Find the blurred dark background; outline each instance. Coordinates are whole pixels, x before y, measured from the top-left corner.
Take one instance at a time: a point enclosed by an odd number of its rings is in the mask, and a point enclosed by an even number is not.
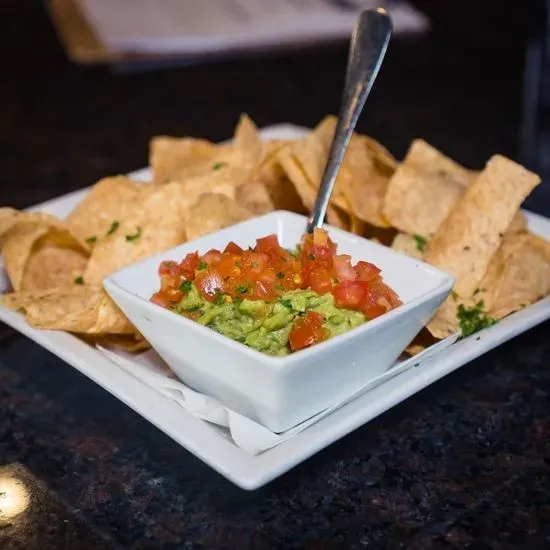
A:
[[[259,126],[283,122],[311,126],[338,107],[348,46],[341,44],[201,65],[146,72],[115,72],[106,67],[82,67],[69,62],[40,0],[3,0],[0,5],[0,56],[2,63],[2,84],[0,88],[0,158],[3,168],[0,203],[24,207],[90,184],[104,175],[129,171],[147,165],[148,140],[155,134],[194,135],[220,141],[230,136],[240,112],[248,112]],[[491,154],[501,152],[549,175],[545,163],[544,104],[547,1],[528,0],[511,9],[496,0],[460,0],[443,2],[415,0],[414,5],[426,13],[432,22],[432,31],[423,35],[395,35],[382,71],[358,127],[377,138],[400,158],[413,138],[421,136],[461,163],[479,169]],[[550,195],[546,182],[528,203],[531,208],[547,211]]]

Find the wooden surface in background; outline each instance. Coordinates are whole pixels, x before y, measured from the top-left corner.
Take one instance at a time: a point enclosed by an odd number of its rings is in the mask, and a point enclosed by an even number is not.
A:
[[[134,62],[160,61],[177,59],[177,56],[123,53],[113,53],[104,45],[96,34],[75,0],[46,0],[46,5],[53,24],[70,60],[79,64],[104,64]]]
[[[68,56],[73,62],[84,64],[103,63],[112,61],[116,59],[101,42],[94,32],[77,5],[73,0],[47,0],[46,4],[53,23],[64,46]]]

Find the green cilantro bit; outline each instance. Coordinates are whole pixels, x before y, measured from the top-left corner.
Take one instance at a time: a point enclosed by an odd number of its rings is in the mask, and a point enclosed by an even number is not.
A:
[[[90,245],[94,244],[97,240],[97,236],[91,236],[85,239],[86,243]]]
[[[227,165],[227,163],[220,162],[213,164],[213,170],[218,170]]]
[[[188,292],[191,290],[192,286],[192,285],[191,281],[187,280],[180,285],[180,290],[184,292]]]
[[[416,246],[419,252],[423,253],[425,250],[427,244],[427,240],[425,237],[418,235],[413,235],[414,241],[415,239]]]
[[[207,268],[207,263],[204,261],[200,261],[198,268],[199,270],[203,270]]]
[[[248,287],[243,285],[244,286],[237,286],[236,288],[237,292],[242,293],[246,293],[248,291]]]
[[[459,322],[463,339],[479,331],[494,325],[497,321],[493,318],[488,316],[483,310],[484,305],[483,301],[479,301],[476,305],[470,308],[466,308],[463,304],[458,305],[457,315]]]
[[[300,251],[298,247],[296,250],[290,250],[289,253],[296,259],[298,259],[300,255]]]
[[[106,234],[109,235],[113,234],[119,227],[120,225],[120,223],[116,220],[112,222]]]
[[[276,276],[277,276],[278,279],[284,279],[285,276],[284,273],[280,272],[278,272]]]
[[[282,285],[278,284],[276,285],[275,286],[275,287],[277,290],[284,291],[284,287]]]
[[[83,285],[84,284],[84,280],[82,276],[79,276],[75,278],[74,281],[75,284]]]
[[[292,301],[289,299],[279,299],[280,303],[285,307],[289,309],[292,309]]]
[[[451,296],[454,301],[457,301],[458,299],[458,295],[455,291],[451,291]]]
[[[215,305],[223,305],[225,302],[225,298],[224,294],[218,291],[216,291],[216,297],[215,302],[214,300]]]
[[[134,234],[126,235],[125,237],[127,242],[128,241],[129,242],[137,240],[141,235],[141,228],[139,227],[136,228],[136,233]]]
[[[196,311],[200,309],[200,305],[194,305],[185,310],[188,312],[192,312]]]

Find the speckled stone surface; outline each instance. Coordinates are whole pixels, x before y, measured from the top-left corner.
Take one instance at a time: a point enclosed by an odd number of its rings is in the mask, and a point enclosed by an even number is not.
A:
[[[550,547],[550,324],[545,323],[466,366],[328,448],[264,488],[250,494],[236,488],[78,372],[19,335],[0,326],[0,548],[28,550],[179,549],[281,550],[386,549],[544,549]],[[228,138],[240,111],[247,111],[261,125],[284,121],[310,125],[337,107],[346,49],[337,47],[277,57],[144,74],[111,75],[107,70],[72,67],[65,59],[38,1],[7,1],[6,17],[0,17],[0,40],[3,69],[0,90],[0,158],[3,168],[0,203],[26,206],[87,185],[103,175],[130,170],[146,164],[148,138],[156,133],[195,134],[214,139]],[[478,166],[495,150],[515,156],[522,52],[500,43],[498,60],[488,64],[494,44],[470,58],[445,59],[434,41],[398,39],[360,125],[401,156],[411,138],[422,135],[467,165]],[[550,214],[547,203],[537,199],[535,207]],[[24,502],[26,509],[14,516],[13,505]],[[15,483],[20,493],[5,491]]]

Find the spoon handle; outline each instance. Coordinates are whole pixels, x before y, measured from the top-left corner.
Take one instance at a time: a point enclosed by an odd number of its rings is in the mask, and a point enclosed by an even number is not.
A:
[[[310,234],[314,228],[322,226],[336,178],[358,119],[376,78],[385,55],[392,31],[392,22],[386,11],[382,7],[375,10],[366,10],[361,13],[352,34],[342,101],[337,124],[327,162],[312,214],[309,219],[307,229]]]

